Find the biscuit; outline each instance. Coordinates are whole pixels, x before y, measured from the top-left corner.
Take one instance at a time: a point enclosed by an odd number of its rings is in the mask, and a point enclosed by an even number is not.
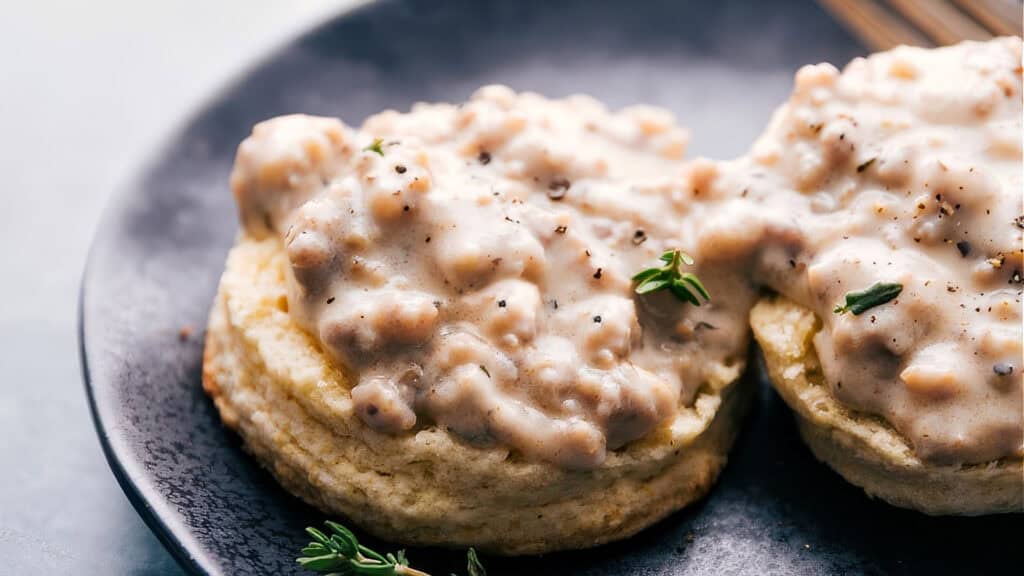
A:
[[[388,435],[371,430],[353,411],[351,378],[325,354],[317,340],[301,329],[288,313],[285,287],[286,255],[279,238],[258,240],[242,236],[231,252],[210,317],[204,358],[203,387],[213,398],[225,424],[239,432],[247,449],[291,492],[326,513],[342,515],[375,536],[406,545],[458,547],[473,546],[492,553],[518,555],[588,547],[628,537],[706,494],[722,469],[752,392],[738,381],[743,365],[722,366],[716,373],[722,377],[703,384],[694,403],[647,436],[613,452],[594,470],[570,470],[542,461],[530,461],[508,448],[473,446],[430,424],[410,434]]]
[[[1006,512],[1020,512],[1024,505],[1024,470],[1021,459],[1006,458],[985,464],[940,466],[921,462],[905,439],[881,418],[852,411],[832,397],[823,377],[811,339],[821,324],[811,311],[781,297],[768,297],[759,301],[751,311],[750,320],[755,338],[762,349],[768,373],[775,389],[794,412],[800,433],[816,457],[871,496],[901,507],[910,508],[932,515],[976,515]]]

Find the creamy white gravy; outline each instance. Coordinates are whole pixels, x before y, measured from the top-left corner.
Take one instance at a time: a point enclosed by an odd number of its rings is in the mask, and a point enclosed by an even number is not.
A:
[[[800,70],[792,96],[748,155],[731,162],[681,161],[688,138],[666,111],[640,106],[612,114],[587,96],[553,101],[495,86],[480,89],[465,106],[417,104],[408,115],[390,111],[369,118],[358,131],[326,117],[286,116],[261,123],[240,147],[232,180],[245,231],[251,237],[281,236],[291,263],[288,277],[290,314],[353,376],[353,406],[367,426],[393,435],[436,424],[473,443],[504,446],[568,468],[594,468],[613,450],[646,435],[692,403],[702,383],[732,378],[742,365],[747,341],[746,314],[764,286],[815,310],[823,325],[814,342],[827,381],[840,402],[889,421],[926,461],[972,463],[1022,454],[1021,277],[1022,265],[1021,40],[1000,40],[932,51],[903,48],[852,62],[842,75],[827,63]],[[689,252],[713,298],[700,308],[682,304],[667,292],[636,297],[629,278],[673,247]],[[860,315],[832,313],[846,294],[877,282],[901,283],[901,295]]]
[[[1022,139],[1021,40],[1008,38],[935,50],[901,48],[851,62],[841,74],[830,64],[803,67],[797,74],[794,92],[746,157],[721,166],[722,177],[714,184],[746,195],[721,214],[722,227],[701,241],[740,255],[754,254],[751,273],[757,281],[814,310],[823,324],[813,343],[834,396],[849,407],[883,417],[909,440],[919,458],[936,463],[976,463],[1022,454],[1022,270]],[[903,284],[898,298],[857,315],[833,313],[848,292],[867,288],[878,282]]]
[[[419,104],[408,115],[388,111],[372,117],[357,132],[332,119],[290,115],[261,123],[240,147],[232,182],[247,233],[257,238],[279,233],[292,263],[288,279],[290,312],[358,381],[351,393],[356,411],[367,425],[390,434],[436,424],[473,443],[506,445],[526,455],[571,468],[597,467],[610,451],[642,437],[692,403],[700,385],[713,379],[729,381],[739,373],[747,346],[746,312],[754,295],[717,298],[745,279],[741,271],[694,266],[713,298],[700,308],[683,304],[668,293],[634,296],[630,277],[642,269],[659,265],[658,256],[667,249],[694,249],[680,223],[693,204],[692,193],[680,185],[695,168],[682,164],[687,137],[665,110],[638,106],[612,114],[591,98],[579,96],[556,102],[494,86],[481,89],[463,106]]]

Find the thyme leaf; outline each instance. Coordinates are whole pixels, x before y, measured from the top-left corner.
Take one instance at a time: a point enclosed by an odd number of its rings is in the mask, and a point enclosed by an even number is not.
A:
[[[636,294],[642,295],[666,289],[682,302],[688,302],[696,306],[701,306],[701,297],[705,301],[710,301],[710,295],[698,277],[692,273],[680,271],[682,265],[693,265],[694,261],[689,255],[679,250],[673,249],[663,253],[658,259],[665,265],[643,270],[632,277],[635,286],[634,290]]]
[[[849,292],[845,296],[845,306],[836,305],[833,312],[839,314],[850,312],[858,316],[867,310],[888,302],[896,298],[901,292],[903,288],[902,284],[896,283],[885,283],[877,282],[867,289]]]
[[[487,573],[483,565],[479,559],[474,548],[470,548],[467,552],[467,570],[468,576],[487,576]]]
[[[382,146],[384,140],[380,138],[375,138],[371,144],[363,148],[363,151],[376,153],[383,157],[384,153]]]

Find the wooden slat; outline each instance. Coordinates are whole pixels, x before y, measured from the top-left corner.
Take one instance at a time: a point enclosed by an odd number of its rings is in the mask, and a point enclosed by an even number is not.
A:
[[[908,20],[914,24],[937,44],[942,45],[954,44],[963,40],[986,40],[992,37],[991,33],[945,0],[887,0],[890,5],[897,10]]]
[[[935,44],[907,23],[873,0],[818,0],[826,9],[872,50],[886,50],[902,44],[926,47],[933,47]]]
[[[1019,36],[1024,35],[1022,28],[1022,14],[1024,14],[1024,8],[1021,3],[1014,0],[954,0],[958,6],[981,24],[997,35],[1012,36]]]

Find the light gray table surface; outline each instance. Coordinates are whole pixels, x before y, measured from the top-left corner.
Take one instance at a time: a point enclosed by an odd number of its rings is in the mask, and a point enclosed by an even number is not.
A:
[[[357,2],[353,0],[182,0],[159,2],[123,0],[0,2],[0,320],[0,574],[179,574],[180,570],[132,509],[108,468],[92,426],[80,373],[77,336],[77,292],[89,242],[107,197],[192,110],[259,56],[319,21]]]

